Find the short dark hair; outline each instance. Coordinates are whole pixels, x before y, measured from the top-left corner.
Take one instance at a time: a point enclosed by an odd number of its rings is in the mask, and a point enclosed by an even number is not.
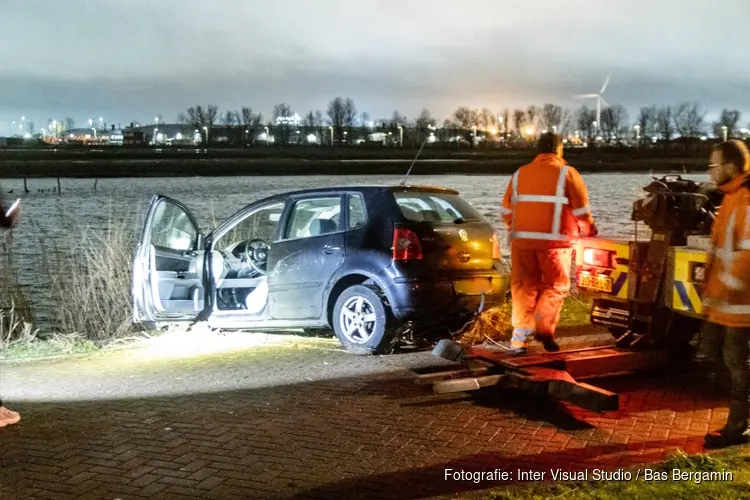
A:
[[[555,153],[558,147],[562,145],[563,141],[561,136],[553,133],[548,132],[542,134],[539,139],[537,145],[538,153],[542,154],[549,153]]]
[[[713,150],[721,153],[723,160],[727,163],[734,165],[737,170],[741,172],[747,172],[750,168],[750,154],[748,151],[747,145],[742,141],[738,140],[729,140],[720,143],[714,146]]]

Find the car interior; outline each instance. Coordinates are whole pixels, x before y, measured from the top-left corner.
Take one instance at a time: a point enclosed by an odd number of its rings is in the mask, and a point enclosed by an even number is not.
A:
[[[284,208],[284,202],[280,202],[265,206],[250,212],[214,242],[212,254],[212,275],[217,291],[217,309],[224,311],[240,310],[247,314],[258,314],[264,310],[267,301],[268,291],[266,263],[271,244]]]
[[[259,314],[264,311],[268,300],[267,261],[271,245],[284,208],[284,202],[259,209],[249,214],[215,242],[212,257],[213,275],[217,290],[217,308],[222,311],[237,311],[243,314]],[[309,200],[301,200],[295,204],[284,239],[308,238],[338,231],[340,218],[340,197]]]

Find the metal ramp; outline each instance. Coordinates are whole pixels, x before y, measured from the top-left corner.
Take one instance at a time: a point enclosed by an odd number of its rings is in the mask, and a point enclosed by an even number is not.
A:
[[[635,351],[613,347],[598,347],[557,352],[516,356],[499,349],[486,346],[467,348],[449,340],[441,340],[433,350],[433,354],[458,363],[457,366],[426,369],[415,369],[416,382],[420,384],[432,384],[435,394],[472,391],[488,387],[521,389],[548,396],[596,412],[615,411],[619,409],[619,395],[586,383],[580,380],[618,375],[657,368],[666,364],[668,360],[667,350]]]

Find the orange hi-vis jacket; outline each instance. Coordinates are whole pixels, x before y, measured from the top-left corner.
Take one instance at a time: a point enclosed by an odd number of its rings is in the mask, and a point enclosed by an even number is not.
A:
[[[571,240],[579,236],[579,221],[588,225],[593,225],[594,221],[590,210],[587,189],[578,171],[555,154],[539,154],[533,161],[516,171],[506,191],[501,209],[501,213],[510,233],[513,248],[541,249],[564,248],[571,246]]]
[[[750,189],[747,185],[750,180],[750,176],[745,174],[719,187],[726,192],[712,227],[711,246],[707,267],[705,288],[703,294],[703,305],[707,313],[708,321],[727,327],[750,327]]]

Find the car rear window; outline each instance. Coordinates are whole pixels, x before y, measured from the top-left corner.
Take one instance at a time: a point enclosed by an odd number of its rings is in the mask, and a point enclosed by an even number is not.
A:
[[[456,194],[410,191],[398,191],[393,193],[404,217],[409,220],[417,222],[452,223],[460,219],[464,221],[474,221],[482,219],[481,215],[466,201]]]

